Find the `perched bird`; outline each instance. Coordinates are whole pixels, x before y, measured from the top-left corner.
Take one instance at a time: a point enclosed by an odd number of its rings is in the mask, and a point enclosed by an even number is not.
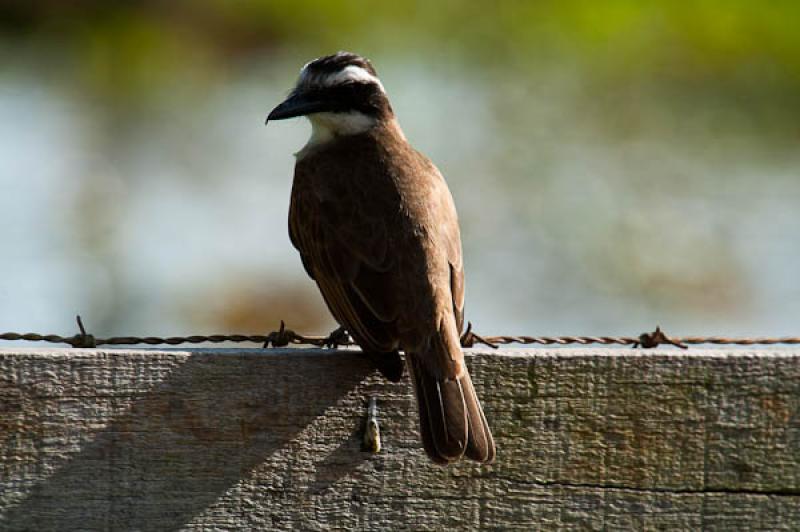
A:
[[[486,463],[495,459],[495,444],[466,367],[460,343],[464,312],[464,280],[460,234],[454,202],[443,177],[431,161],[411,147],[400,128],[382,84],[370,62],[357,54],[341,52],[306,63],[290,96],[270,112],[266,122],[305,115],[313,125],[308,143],[297,153],[289,216],[289,234],[310,277],[315,280],[333,316],[365,352],[383,360],[382,373],[397,380],[402,376],[401,349],[416,389],[423,446],[434,463],[446,464],[464,457]]]

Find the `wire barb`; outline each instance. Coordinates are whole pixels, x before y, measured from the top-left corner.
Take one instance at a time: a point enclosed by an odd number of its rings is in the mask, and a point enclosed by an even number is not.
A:
[[[76,315],[76,319],[80,332],[67,341],[73,348],[96,348],[96,340],[94,336],[87,333],[80,315]]]
[[[283,320],[281,320],[279,330],[275,332],[271,332],[267,337],[263,345],[264,348],[273,347],[284,347],[298,339],[302,338],[290,329],[287,329]]]
[[[688,349],[688,346],[677,340],[669,338],[666,334],[662,332],[660,326],[657,326],[655,330],[651,333],[644,333],[639,336],[639,340],[632,345],[633,349],[640,347],[644,349],[654,348],[662,344],[670,344],[678,347],[682,349]]]
[[[496,343],[492,342],[472,331],[472,323],[468,321],[467,327],[460,339],[461,346],[469,348],[473,347],[477,342],[488,346],[494,349],[498,349],[500,347]]]

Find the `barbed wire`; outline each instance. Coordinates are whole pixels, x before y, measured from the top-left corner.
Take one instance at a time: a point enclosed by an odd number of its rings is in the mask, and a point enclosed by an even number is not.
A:
[[[280,328],[265,335],[220,334],[165,337],[148,336],[144,337],[128,336],[98,338],[86,332],[81,316],[76,316],[79,333],[71,336],[63,336],[52,334],[0,332],[0,340],[56,343],[67,344],[75,348],[93,348],[104,345],[170,345],[216,343],[252,343],[261,344],[265,347],[284,347],[291,344],[332,347],[356,345],[342,327],[326,336],[308,336],[299,334],[288,328],[282,320]],[[800,344],[800,337],[762,337],[744,338],[713,336],[669,337],[658,327],[652,332],[633,337],[621,336],[482,336],[472,331],[472,324],[468,323],[467,328],[461,338],[462,347],[471,347],[480,344],[497,349],[500,345],[518,344],[526,345],[627,345],[632,347],[651,348],[666,344],[685,349],[690,345],[706,344],[747,346],[752,345]]]

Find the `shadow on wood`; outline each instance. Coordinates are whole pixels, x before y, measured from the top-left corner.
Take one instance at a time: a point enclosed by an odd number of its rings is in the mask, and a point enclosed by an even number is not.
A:
[[[244,358],[234,355],[192,355],[171,371],[168,378],[137,399],[126,412],[90,436],[92,440],[58,466],[54,472],[36,484],[25,499],[6,515],[6,523],[19,530],[55,530],[67,523],[81,523],[81,528],[122,530],[177,529],[202,512],[244,476],[282,447],[291,447],[293,440],[372,371],[370,364],[355,357],[320,356],[315,362],[314,371],[299,371],[291,357],[265,356]],[[335,475],[345,475],[357,462],[337,458],[335,451],[328,459],[335,463]],[[358,444],[355,436],[341,445],[348,449],[341,456],[352,457],[350,448]],[[316,484],[322,489],[336,480],[326,476]]]

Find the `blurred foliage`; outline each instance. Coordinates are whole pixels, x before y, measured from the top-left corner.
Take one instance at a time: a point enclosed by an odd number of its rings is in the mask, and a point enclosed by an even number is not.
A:
[[[8,0],[0,6],[0,31],[11,39],[48,43],[76,61],[86,80],[100,84],[111,78],[133,91],[141,90],[153,76],[172,75],[198,63],[222,69],[231,61],[269,49],[298,46],[320,53],[351,47],[365,54],[379,52],[442,54],[491,66],[523,68],[532,61],[551,58],[576,60],[595,71],[626,80],[647,72],[666,81],[725,79],[771,84],[780,82],[796,88],[800,83],[800,3],[794,1],[718,0],[643,2],[632,0],[534,2],[504,1],[490,3],[461,0],[438,2],[380,2],[316,0],[231,1],[223,0],[154,0],[135,2],[109,2],[102,0],[37,0]],[[108,88],[117,94],[121,84]]]

